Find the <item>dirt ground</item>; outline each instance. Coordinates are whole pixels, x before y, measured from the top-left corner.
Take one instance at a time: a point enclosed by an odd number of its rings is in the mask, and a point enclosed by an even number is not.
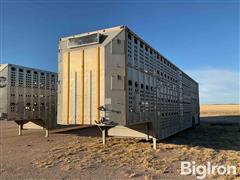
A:
[[[184,160],[191,161],[196,161],[196,164],[206,165],[207,160],[214,164],[236,165],[240,173],[240,135],[238,123],[240,123],[240,114],[223,116],[221,112],[220,116],[201,117],[201,126],[196,129],[189,129],[175,135],[158,143],[156,152],[152,148],[152,143],[144,140],[128,138],[108,138],[105,146],[102,145],[100,132],[96,127],[57,133],[51,133],[49,138],[44,137],[45,132],[40,130],[23,130],[23,136],[17,136],[17,127],[13,122],[1,121],[0,124],[0,179],[100,179],[183,179],[195,179],[195,176],[180,176],[180,161]],[[212,176],[207,178],[214,179],[240,179],[240,174],[233,176]]]

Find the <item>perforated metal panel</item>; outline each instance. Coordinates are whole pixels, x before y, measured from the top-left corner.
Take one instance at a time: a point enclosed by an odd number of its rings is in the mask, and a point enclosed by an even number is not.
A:
[[[6,110],[0,109],[1,113],[5,113],[8,120],[13,120],[17,121],[22,120],[41,120],[49,125],[50,128],[54,128],[56,126],[57,96],[57,74],[55,73],[34,69],[15,65],[8,64],[5,69],[6,73],[1,72],[7,79],[7,85],[4,89],[8,92],[5,95],[1,93],[0,100],[1,102],[5,102],[0,106],[6,107]],[[5,91],[2,87],[0,91]]]
[[[154,128],[159,138],[164,138],[188,127],[192,126],[192,117],[199,113],[198,90],[198,85],[185,74],[159,53],[152,48],[130,31],[127,32],[127,54],[128,76],[128,124],[132,124],[146,122],[152,122],[155,126]]]

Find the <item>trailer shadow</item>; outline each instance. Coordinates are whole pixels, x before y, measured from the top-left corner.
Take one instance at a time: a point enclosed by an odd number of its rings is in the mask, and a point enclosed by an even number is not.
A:
[[[200,147],[211,148],[215,150],[231,150],[240,151],[240,116],[216,116],[214,117],[201,117],[201,125],[195,129],[188,129],[166,139],[161,141],[161,143],[172,144],[183,145],[187,145],[193,147],[198,146]]]
[[[240,116],[218,116],[214,117],[201,117],[201,125],[194,129],[188,129],[178,133],[165,139],[160,141],[161,143],[166,144],[187,145],[191,147],[196,147],[196,146],[200,147],[211,148],[215,150],[233,150],[240,151]],[[85,127],[81,127],[75,129],[59,132],[56,133],[75,135],[82,137],[101,137],[102,135],[100,130],[97,126]],[[143,143],[150,143],[149,141],[136,139],[136,141]]]
[[[78,136],[89,137],[101,137],[102,135],[100,129],[96,126],[90,126],[86,127],[82,126],[76,126],[78,127],[68,128],[64,129],[59,131],[60,132],[56,131],[55,133],[65,134],[69,134]]]

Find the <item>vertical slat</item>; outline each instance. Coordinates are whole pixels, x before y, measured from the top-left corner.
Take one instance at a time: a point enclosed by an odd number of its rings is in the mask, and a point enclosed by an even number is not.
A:
[[[74,112],[74,121],[76,122],[74,122],[76,126],[77,112],[77,72],[75,72],[75,93],[74,98],[75,96],[75,102],[74,100],[75,104],[75,106],[74,109],[75,107]]]
[[[82,114],[81,112],[82,116],[82,124],[84,124],[84,87],[85,89],[84,84],[84,49],[82,52]]]
[[[129,120],[128,121],[129,117],[129,110],[128,95],[129,95],[128,88],[128,52],[127,54],[128,50],[128,40],[127,42],[128,37],[127,37],[128,35],[125,30],[125,39],[124,43],[125,42],[124,46],[125,58],[125,73],[124,86],[125,94],[126,92],[124,99],[125,97],[125,123],[128,124]]]
[[[89,75],[89,92],[90,90],[89,95],[89,112],[90,110],[89,116],[90,124],[92,124],[92,70],[90,70]]]
[[[68,76],[67,77],[68,79],[67,82],[68,80],[67,84],[68,88],[67,86],[67,124],[69,124],[69,102],[70,88],[70,52],[68,52],[68,59],[67,63],[68,63],[67,67],[69,67],[67,69],[68,73],[67,71]]]
[[[97,50],[97,105],[96,112],[97,110],[96,115],[96,121],[98,122],[100,119],[100,111],[98,109],[100,106],[100,47],[98,47]]]

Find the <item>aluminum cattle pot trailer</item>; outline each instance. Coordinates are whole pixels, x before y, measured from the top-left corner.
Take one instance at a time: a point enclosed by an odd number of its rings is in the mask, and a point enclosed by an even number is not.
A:
[[[40,127],[46,129],[46,136],[48,136],[48,129],[54,129],[57,124],[56,115],[57,117],[57,74],[52,72],[45,71],[21,66],[10,64],[0,64],[0,118],[3,119],[15,121],[19,126],[19,135],[22,135],[23,126],[29,128],[33,128]]]
[[[98,125],[103,131],[103,141],[105,144],[105,136],[119,136],[136,137],[150,139],[152,138],[156,149],[156,140],[163,139],[185,129],[199,124],[199,96],[198,83],[196,82],[132,31],[126,25],[110,28],[67,37],[61,38],[59,42],[59,49],[58,68],[59,72],[58,97],[58,113],[57,120],[59,124],[63,124]]]

